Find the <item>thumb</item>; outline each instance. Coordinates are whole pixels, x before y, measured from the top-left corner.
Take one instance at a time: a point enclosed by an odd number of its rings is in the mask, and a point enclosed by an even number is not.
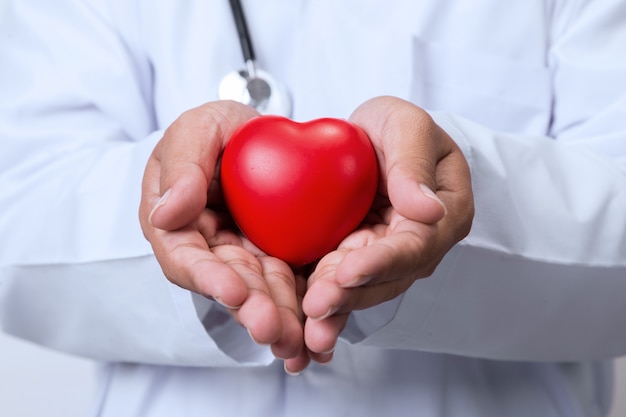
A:
[[[244,122],[258,114],[251,107],[228,101],[219,101],[205,104],[184,113],[166,129],[163,137],[154,150],[147,165],[143,183],[144,196],[143,200],[147,201],[148,220],[155,227],[166,230],[175,230],[188,224],[200,215],[206,206],[209,187],[214,178],[220,154],[235,129]]]
[[[387,172],[387,186],[388,194],[391,204],[403,217],[426,224],[433,224],[439,221],[446,215],[447,211],[446,207],[441,199],[436,195],[436,185],[429,185],[435,183],[434,176],[429,171],[417,172],[415,164],[408,160],[399,160]]]
[[[402,216],[415,221],[432,224],[442,219],[446,213],[446,207],[437,194],[437,185],[436,170],[438,162],[446,156],[445,141],[439,140],[439,129],[429,115],[422,109],[406,101],[391,97],[379,97],[368,101],[355,110],[350,120],[361,127],[370,138],[377,154],[382,172],[381,185],[381,192],[389,197],[391,204]]]

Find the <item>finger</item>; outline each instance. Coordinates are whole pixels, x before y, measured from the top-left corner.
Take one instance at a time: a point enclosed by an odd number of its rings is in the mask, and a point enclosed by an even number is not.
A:
[[[296,357],[290,358],[284,360],[284,368],[286,373],[290,375],[297,375],[301,373],[308,366],[311,361],[309,354],[307,349],[303,347],[301,351]]]
[[[153,204],[148,216],[150,223],[156,227],[168,230],[174,230],[188,223],[200,213],[206,205],[209,186],[214,177],[219,155],[233,132],[239,125],[259,114],[250,107],[234,102],[221,101],[206,104],[185,112],[166,130],[162,139],[156,146],[147,169],[153,170],[158,169],[158,184],[154,182],[155,172],[145,176],[150,177],[147,185],[149,189],[145,199]]]
[[[406,278],[375,285],[370,285],[351,288],[341,288],[331,281],[325,281],[317,286],[312,288],[311,292],[317,294],[326,294],[330,297],[326,302],[332,307],[328,308],[318,308],[316,313],[315,308],[310,304],[307,311],[311,311],[310,319],[317,320],[322,320],[335,314],[341,314],[372,307],[393,299],[404,292],[411,286],[415,279],[411,278]]]
[[[332,274],[329,275],[329,279],[334,279],[343,287],[352,287],[366,284],[371,285],[409,276],[420,278],[430,275],[432,271],[431,260],[435,258],[438,252],[449,240],[448,235],[451,231],[446,226],[451,219],[447,218],[433,225],[416,222],[399,215],[393,208],[387,208],[381,216],[381,223],[373,225],[365,225],[342,241],[338,249],[320,260],[316,269],[309,280],[309,285],[314,282],[318,276],[323,276],[325,268],[333,268]],[[455,241],[448,244],[452,245]]]
[[[418,107],[397,98],[380,97],[369,101],[355,110],[350,119],[366,131],[377,152],[382,173],[383,192],[387,194],[394,207],[407,218],[426,223],[434,223],[442,218],[446,212],[446,207],[436,193],[438,186],[436,175],[437,162],[449,153],[453,143],[436,125],[428,114]]]
[[[355,239],[349,242],[355,246],[344,246],[322,258],[308,281],[309,287],[303,301],[303,310],[308,317],[320,319],[339,312],[346,312],[370,307],[393,298],[407,289],[415,279],[431,275],[440,257],[438,235],[439,225],[426,225],[404,219],[396,225],[394,233],[382,238],[376,233],[363,230],[355,235]],[[365,246],[361,246],[365,241],[371,241]],[[370,238],[362,236],[373,234]]]
[[[272,351],[276,357],[283,359],[297,357],[303,350],[304,346],[302,321],[303,317],[300,306],[300,301],[296,289],[296,280],[294,274],[287,264],[276,258],[266,256],[259,258],[262,268],[263,275],[273,301],[278,309],[282,326],[282,332],[278,340],[272,344]]]
[[[326,364],[331,362],[334,356],[334,347],[333,350],[329,352],[322,353],[314,352],[309,349],[308,350],[308,354],[310,358],[310,360],[321,364]],[[336,347],[336,343],[337,339],[335,342]]]
[[[213,299],[230,308],[237,308],[247,299],[247,287],[236,272],[209,251],[207,244],[200,232],[189,226],[171,232],[158,229],[151,230],[150,241],[156,256],[166,277],[173,283],[181,287]]]
[[[311,285],[303,301],[303,309],[309,319],[322,320],[336,314],[348,313],[354,310],[360,310],[372,307],[392,299],[404,292],[412,285],[416,278],[412,276],[403,277],[373,285],[365,285],[348,288],[341,287],[337,281],[328,276],[318,280]]]
[[[336,314],[321,320],[313,320],[309,318],[305,323],[304,337],[307,348],[312,352],[310,355],[313,360],[324,363],[331,359],[338,339],[341,332],[345,327],[350,313]]]
[[[258,259],[248,251],[238,246],[230,245],[223,245],[212,248],[215,255],[234,270],[246,286],[248,296],[238,309],[230,311],[239,324],[245,327],[254,341],[260,344],[269,345],[278,341],[282,335],[282,327],[281,314],[272,297],[263,275],[263,269]]]
[[[337,267],[341,261],[347,254],[348,250],[337,250],[328,254],[321,259],[307,281],[307,289],[302,301],[302,308],[305,316],[320,319],[330,316],[337,311],[343,299],[340,293],[341,289],[335,281],[336,271]]]
[[[345,255],[336,268],[335,279],[339,286],[346,288],[384,283],[406,278],[423,278],[431,275],[436,264],[444,253],[442,240],[447,243],[447,235],[440,231],[446,228],[439,224],[433,225],[422,224],[405,219],[398,223],[389,235],[374,241],[368,245],[347,250]],[[445,246],[447,250],[455,242],[451,242]]]

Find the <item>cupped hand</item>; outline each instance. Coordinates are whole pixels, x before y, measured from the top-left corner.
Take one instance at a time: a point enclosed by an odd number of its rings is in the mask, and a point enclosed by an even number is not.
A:
[[[217,178],[219,156],[234,130],[247,120],[258,115],[251,107],[232,102],[222,101],[206,104],[185,112],[167,129],[148,160],[143,178],[141,203],[139,213],[142,230],[149,241],[165,275],[172,283],[215,300],[229,309],[235,319],[248,330],[252,339],[258,343],[270,345],[277,358],[290,358],[289,371],[297,372],[307,366],[308,356],[303,346],[303,318],[301,300],[306,286],[303,276],[298,275],[284,262],[265,255],[239,233],[220,203],[219,182]]]
[[[380,97],[366,102],[353,113],[351,120],[365,130],[375,147],[381,173],[379,191],[371,211],[363,226],[345,239],[336,251],[330,253],[320,260],[308,281],[308,288],[303,301],[303,309],[307,319],[305,325],[305,343],[314,360],[328,361],[340,333],[346,324],[351,311],[368,308],[392,299],[407,290],[415,280],[430,276],[449,249],[469,233],[474,213],[469,167],[459,147],[432,119],[425,111],[410,103],[396,98]]]

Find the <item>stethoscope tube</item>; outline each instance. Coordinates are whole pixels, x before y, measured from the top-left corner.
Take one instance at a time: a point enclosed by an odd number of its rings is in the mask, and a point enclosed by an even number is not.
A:
[[[256,58],[251,40],[250,34],[240,0],[229,0],[231,10],[236,27],[244,61],[245,62],[251,61],[254,62]]]

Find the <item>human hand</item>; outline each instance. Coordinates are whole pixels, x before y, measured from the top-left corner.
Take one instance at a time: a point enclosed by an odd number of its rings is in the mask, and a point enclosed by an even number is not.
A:
[[[300,303],[306,286],[303,276],[295,274],[287,264],[264,254],[238,232],[225,210],[221,209],[219,182],[216,178],[218,158],[232,132],[241,124],[258,114],[252,108],[233,102],[222,101],[206,104],[185,112],[167,129],[148,160],[142,186],[142,196],[139,214],[142,230],[152,246],[157,259],[166,277],[179,286],[213,299],[225,306],[257,343],[271,345],[273,353],[280,358],[290,358],[290,371],[296,372],[304,368],[309,360],[303,345],[303,316]]]
[[[303,301],[303,310],[307,317],[305,325],[305,343],[313,360],[328,361],[341,331],[345,326],[351,311],[371,307],[394,298],[408,289],[416,279],[430,276],[447,251],[469,233],[474,212],[469,169],[463,154],[453,140],[420,108],[402,100],[389,97],[380,97],[366,102],[353,113],[351,120],[365,130],[375,147],[381,172],[379,191],[372,210],[363,227],[348,236],[337,249],[321,259],[308,281],[308,288]]]

